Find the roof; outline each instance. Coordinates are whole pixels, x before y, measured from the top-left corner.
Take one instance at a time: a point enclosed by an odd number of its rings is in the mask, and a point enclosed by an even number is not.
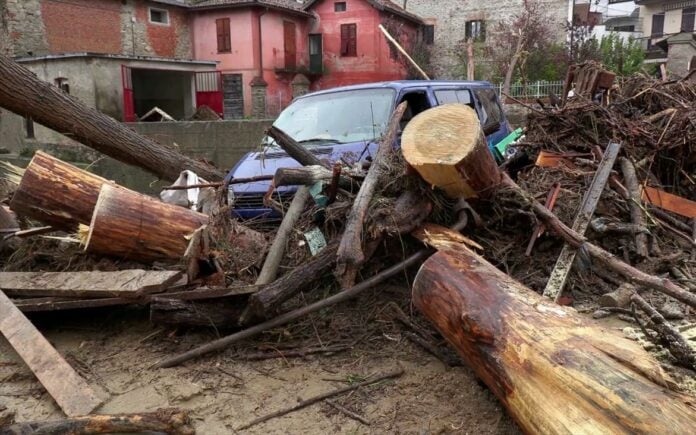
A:
[[[22,56],[13,58],[17,63],[40,61],[54,61],[63,59],[86,58],[96,58],[124,60],[143,61],[176,64],[177,63],[195,65],[216,66],[218,62],[214,61],[170,58],[151,56],[136,56],[117,54],[113,54],[86,52],[71,52],[69,53],[62,53],[33,56]]]
[[[365,0],[371,5],[379,11],[388,12],[401,17],[405,19],[416,23],[417,24],[424,24],[423,19],[417,15],[407,11],[403,8],[390,0]],[[320,0],[309,0],[304,2],[304,11],[309,9]]]
[[[473,81],[451,80],[402,80],[398,81],[391,81],[367,83],[333,88],[310,93],[305,96],[311,96],[327,94],[346,91],[372,89],[393,89],[397,91],[412,88],[435,87],[450,87],[454,86],[470,88],[493,88],[493,84],[487,81]],[[306,98],[304,96],[298,98]]]
[[[311,16],[303,9],[303,3],[296,0],[191,0],[189,7],[191,9],[208,9],[221,8],[257,6],[270,8],[307,16]]]

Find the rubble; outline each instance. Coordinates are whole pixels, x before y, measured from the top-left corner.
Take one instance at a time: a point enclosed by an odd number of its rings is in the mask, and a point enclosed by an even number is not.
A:
[[[609,82],[596,73],[581,73],[587,89],[557,106],[534,107],[522,139],[513,144],[517,153],[498,170],[475,112],[463,105],[445,105],[418,114],[402,133],[402,152],[392,149],[405,103],[395,110],[376,156],[368,167],[323,161],[274,126],[267,132],[303,168],[279,168],[264,204],[283,216],[280,225],[233,219],[234,198],[228,196],[228,186],[260,179],[221,179],[214,168],[201,175],[173,165],[160,175],[181,177],[161,195],[162,201],[129,190],[38,151],[25,172],[13,175],[4,203],[17,215],[16,220],[3,208],[4,232],[15,236],[0,242],[2,307],[29,331],[31,324],[21,312],[87,309],[123,305],[149,306],[151,321],[166,327],[209,326],[237,331],[179,354],[164,355],[153,370],[165,369],[222,349],[350,299],[395,276],[407,273],[427,260],[414,282],[414,303],[502,401],[524,430],[572,423],[576,416],[598,431],[617,431],[619,423],[636,430],[667,417],[674,426],[686,428],[695,409],[674,383],[696,368],[693,339],[683,338],[679,327],[694,321],[696,257],[696,120],[696,85],[685,81],[663,82],[640,76]],[[643,349],[578,312],[595,312],[597,318],[621,315],[644,330],[644,337],[667,350],[661,359],[673,369],[667,375]],[[419,330],[397,306],[392,317],[411,329],[409,338],[449,365],[456,365],[433,333]],[[13,346],[35,354],[50,345],[34,327],[31,340],[14,335]],[[569,390],[562,400],[578,413],[540,412],[553,391]],[[85,406],[65,407],[67,415],[87,415],[97,404],[84,385]],[[272,190],[287,185],[299,186],[291,201],[275,201]],[[608,399],[615,387],[609,373],[620,373],[626,395]],[[306,351],[319,354],[346,350],[346,343]],[[539,374],[535,390],[525,383],[525,370]],[[656,400],[667,413],[655,416],[647,406]],[[48,353],[64,370],[70,367],[54,350]],[[59,404],[65,400],[48,382],[43,383]],[[288,412],[329,397],[322,395],[282,412]],[[509,345],[509,339],[524,347],[525,354]],[[15,225],[30,233],[19,239]],[[515,361],[526,358],[529,364],[520,369]],[[597,89],[603,93],[599,101],[592,101]],[[520,393],[524,404],[509,395]],[[8,337],[8,323],[0,324]]]

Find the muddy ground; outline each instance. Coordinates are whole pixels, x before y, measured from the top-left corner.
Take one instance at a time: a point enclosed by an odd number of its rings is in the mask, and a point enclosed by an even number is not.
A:
[[[95,412],[112,413],[152,411],[164,407],[189,408],[198,434],[236,434],[235,428],[258,417],[292,405],[303,399],[401,367],[405,372],[402,377],[337,397],[335,402],[363,416],[371,423],[367,426],[347,417],[324,402],[266,422],[239,433],[257,434],[398,433],[421,434],[518,434],[518,429],[486,387],[465,367],[449,367],[405,338],[406,330],[387,313],[387,303],[394,300],[409,313],[407,284],[397,282],[367,294],[357,300],[317,314],[310,319],[281,328],[210,357],[205,357],[172,369],[153,369],[153,365],[161,359],[206,342],[225,332],[212,329],[179,330],[150,325],[147,309],[125,308],[31,316],[33,321],[71,365],[98,390],[105,403]],[[60,419],[64,415],[4,339],[0,337],[0,407],[15,412],[17,421]],[[336,354],[248,361],[244,357],[262,350],[327,346],[337,343],[351,343],[351,349]],[[416,316],[415,321],[427,327],[426,322]]]

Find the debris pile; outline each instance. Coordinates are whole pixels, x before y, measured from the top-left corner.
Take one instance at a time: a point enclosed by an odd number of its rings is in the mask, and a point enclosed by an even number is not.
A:
[[[132,304],[149,306],[151,320],[159,324],[216,326],[239,331],[160,361],[156,368],[170,367],[226,347],[354,297],[388,279],[423,265],[414,280],[414,303],[498,397],[523,429],[584,426],[605,432],[674,426],[688,431],[694,402],[675,388],[674,380],[638,345],[564,305],[601,317],[616,314],[638,326],[648,339],[667,349],[669,361],[691,371],[696,365],[693,347],[679,329],[695,319],[696,229],[696,164],[696,87],[684,81],[660,82],[637,76],[614,86],[598,103],[580,95],[557,107],[534,108],[524,138],[516,143],[517,154],[500,168],[495,163],[475,110],[459,104],[439,106],[416,115],[403,130],[400,151],[393,147],[407,103],[397,105],[370,164],[323,161],[274,126],[267,133],[301,167],[277,169],[263,203],[282,217],[278,226],[232,218],[236,199],[228,195],[230,185],[257,179],[220,179],[218,171],[207,167],[204,180],[187,171],[174,175],[173,154],[167,154],[166,179],[181,178],[161,196],[174,204],[139,194],[38,151],[26,169],[4,179],[11,192],[0,210],[5,212],[0,279],[0,328],[68,416],[88,415],[99,403],[91,390],[21,313]],[[415,328],[414,340],[449,364],[450,358],[430,338]],[[274,194],[280,186],[297,186],[292,196]],[[564,390],[561,408],[544,402]],[[311,399],[276,415],[322,400],[332,394]],[[396,307],[395,317],[408,326],[409,318]],[[195,191],[206,195],[171,195],[171,191]],[[123,161],[139,160],[132,149]],[[272,413],[242,427],[276,416]],[[400,376],[399,370],[382,378]]]

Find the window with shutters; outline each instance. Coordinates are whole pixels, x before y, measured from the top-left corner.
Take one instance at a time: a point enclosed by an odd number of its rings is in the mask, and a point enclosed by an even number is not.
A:
[[[659,37],[663,35],[664,31],[664,21],[665,17],[664,12],[660,14],[655,14],[652,16],[652,20],[651,37]]]
[[[353,57],[357,56],[357,25],[353,23],[351,24],[341,24],[341,56],[346,57]]]
[[[219,53],[227,53],[231,52],[230,18],[222,18],[216,20],[217,38],[217,47]]]
[[[681,32],[694,32],[694,25],[695,21],[694,19],[696,12],[696,7],[691,7],[682,9],[682,13]]]

